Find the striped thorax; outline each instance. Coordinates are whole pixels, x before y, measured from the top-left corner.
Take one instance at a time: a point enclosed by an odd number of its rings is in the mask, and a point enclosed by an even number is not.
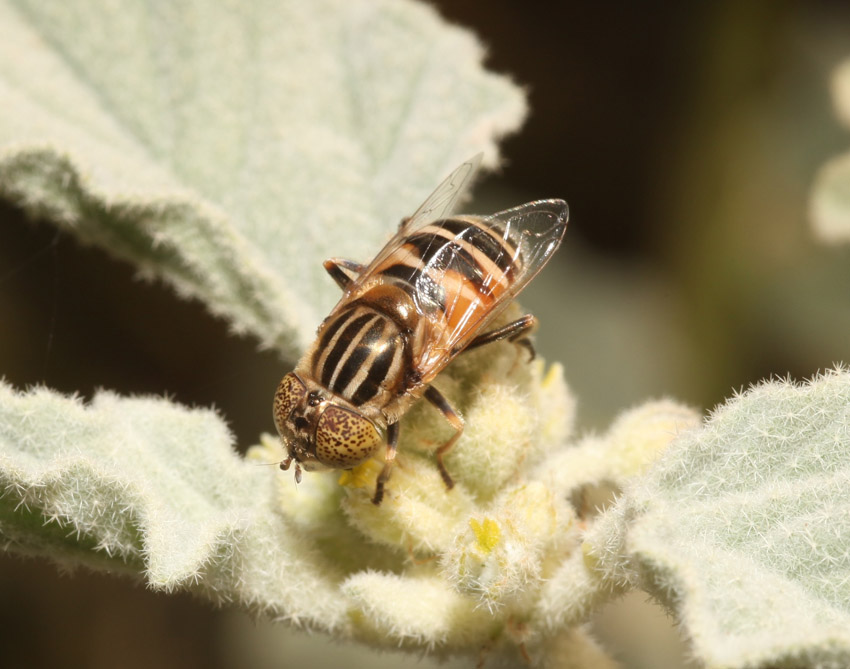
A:
[[[557,248],[566,229],[567,205],[561,200],[540,200],[487,217],[446,215],[478,167],[478,157],[457,169],[398,231],[368,266],[344,260],[328,260],[324,266],[344,291],[343,297],[319,328],[316,340],[292,372],[284,376],[275,396],[274,418],[289,455],[282,465],[285,470],[295,461],[296,480],[300,480],[302,467],[308,471],[323,468],[351,468],[371,458],[384,443],[388,446],[384,468],[379,476],[373,501],[380,504],[394,458],[398,437],[398,421],[412,403],[423,396],[434,404],[457,430],[455,436],[436,451],[439,468],[449,488],[453,483],[441,460],[460,435],[464,423],[438,391],[429,385],[454,357],[465,350],[505,338],[525,343],[537,320],[529,315],[489,333],[487,327],[545,264]]]

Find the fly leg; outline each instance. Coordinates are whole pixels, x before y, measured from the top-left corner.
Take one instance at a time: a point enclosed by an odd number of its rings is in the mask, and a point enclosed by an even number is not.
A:
[[[387,430],[387,448],[385,462],[383,467],[376,480],[376,487],[374,496],[372,500],[373,504],[379,505],[383,499],[385,483],[389,479],[396,455],[399,436],[399,422],[388,425]]]
[[[342,289],[346,289],[350,283],[358,277],[365,270],[365,266],[356,262],[339,258],[331,258],[323,262],[324,268]]]
[[[498,329],[479,335],[472,340],[463,350],[466,351],[500,340],[506,339],[524,347],[529,351],[532,361],[535,357],[535,351],[531,342],[528,337],[535,331],[538,325],[538,320],[532,314],[528,314]]]
[[[452,448],[463,432],[464,426],[463,419],[459,416],[440,392],[433,387],[429,387],[424,393],[424,397],[436,407],[457,432],[445,443],[437,449],[436,455],[439,471],[448,489],[450,489],[454,486],[454,482],[451,476],[448,472],[443,461],[443,457]]]

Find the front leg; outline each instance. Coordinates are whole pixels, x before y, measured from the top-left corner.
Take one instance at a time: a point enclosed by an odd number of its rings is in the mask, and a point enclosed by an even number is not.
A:
[[[365,269],[365,266],[356,262],[339,258],[332,258],[324,261],[323,265],[326,270],[335,281],[342,289],[346,289],[350,283],[361,275]]]
[[[389,479],[396,455],[399,436],[399,422],[388,424],[387,431],[387,448],[384,466],[378,476],[376,482],[376,487],[374,496],[372,500],[373,504],[380,505],[383,498],[385,483]]]
[[[424,392],[424,397],[436,407],[456,430],[455,434],[445,443],[437,449],[436,455],[439,471],[448,489],[450,489],[454,486],[454,482],[447,470],[444,464],[443,459],[444,455],[452,448],[463,432],[464,426],[463,419],[459,416],[440,392],[432,386]]]

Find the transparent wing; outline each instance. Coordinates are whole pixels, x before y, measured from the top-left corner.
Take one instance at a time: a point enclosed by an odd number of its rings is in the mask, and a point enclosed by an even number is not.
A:
[[[455,169],[434,191],[416,211],[412,216],[405,220],[396,233],[375,257],[357,280],[351,284],[346,294],[356,293],[366,281],[370,280],[375,268],[381,266],[401,245],[405,238],[435,220],[448,216],[455,204],[471,183],[479,167],[483,153],[479,153]]]
[[[409,234],[430,222],[447,216],[452,213],[456,202],[467,189],[473,180],[482,160],[483,153],[479,153],[462,164],[447,177],[404,224],[401,230],[404,234]]]
[[[475,255],[489,255],[485,262],[475,264],[479,272],[467,287],[477,286],[475,290],[454,291],[443,308],[449,328],[438,337],[430,337],[414,364],[425,380],[432,378],[490,324],[539,272],[559,247],[566,230],[569,206],[562,200],[552,199],[535,201],[482,218],[469,217],[470,223],[436,253],[431,254],[427,275],[438,285],[450,282],[449,272],[471,274],[461,250],[476,247]],[[484,235],[491,235],[504,241],[498,254]]]

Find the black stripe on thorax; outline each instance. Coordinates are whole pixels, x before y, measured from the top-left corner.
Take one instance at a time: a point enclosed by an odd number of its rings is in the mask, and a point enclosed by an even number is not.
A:
[[[463,239],[473,246],[490,260],[504,273],[509,273],[514,263],[514,256],[516,252],[516,246],[511,240],[490,234],[483,224],[474,223],[458,219],[446,219],[433,222],[428,225],[447,230],[459,238]]]
[[[383,317],[378,317],[362,336],[355,347],[343,362],[330,390],[341,395],[368,358],[375,344],[379,341],[384,330],[386,321]]]
[[[391,364],[396,353],[397,347],[401,345],[401,340],[397,338],[393,338],[388,343],[383,350],[373,361],[366,378],[360,384],[352,395],[350,400],[355,406],[359,406],[371,399],[378,393],[381,383],[385,381]]]
[[[373,318],[373,314],[367,313],[351,320],[355,311],[347,311],[339,316],[338,321],[330,326],[336,331],[344,321],[346,324],[327,356],[321,371],[321,384],[327,387],[340,360],[348,347],[366,323]],[[327,339],[329,343],[331,337]]]
[[[317,345],[317,351],[319,354],[326,349],[341,326],[346,323],[348,313],[342,315],[337,318],[322,332],[320,340]]]

